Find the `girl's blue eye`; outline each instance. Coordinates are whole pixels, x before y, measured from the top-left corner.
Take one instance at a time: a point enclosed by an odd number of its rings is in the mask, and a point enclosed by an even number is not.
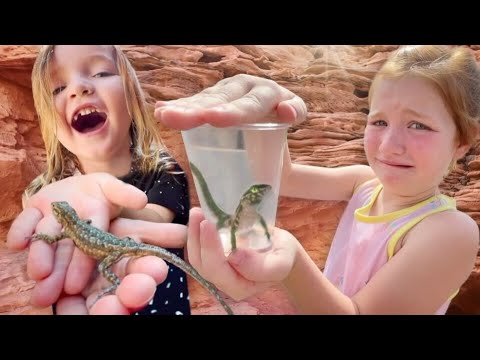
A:
[[[387,123],[383,120],[375,120],[377,121],[373,121],[372,124],[372,125],[377,126],[387,126]]]
[[[59,87],[58,87],[54,89],[52,94],[55,96],[56,95],[60,93],[65,87],[63,86]]]
[[[410,125],[410,128],[422,130],[428,130],[431,129],[426,126],[420,123],[416,122],[415,122]]]
[[[103,71],[105,72],[100,72],[94,75],[93,77],[102,77],[111,76],[112,74],[108,72]]]

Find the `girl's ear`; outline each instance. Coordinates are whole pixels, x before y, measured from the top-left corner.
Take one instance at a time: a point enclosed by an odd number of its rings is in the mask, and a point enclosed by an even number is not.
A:
[[[464,145],[460,145],[455,152],[455,159],[457,160],[463,157],[468,152],[471,147],[471,145],[466,144]]]
[[[473,144],[467,145],[469,144],[465,144],[461,145],[458,145],[458,146],[455,152],[455,159],[457,159],[457,160],[463,157],[470,149]],[[477,124],[476,127],[476,134],[475,138],[476,140],[480,139],[480,124]]]

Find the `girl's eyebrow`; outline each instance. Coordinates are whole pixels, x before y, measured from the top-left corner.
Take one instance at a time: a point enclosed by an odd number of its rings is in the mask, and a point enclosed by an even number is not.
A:
[[[431,117],[427,115],[420,112],[414,110],[410,108],[408,108],[404,110],[405,113],[410,114],[414,116],[419,117],[424,119],[428,119]]]
[[[89,56],[88,55],[87,59],[92,62],[108,62],[113,63],[114,61],[112,58],[104,54],[93,54]]]
[[[382,116],[383,114],[383,112],[381,111],[376,111],[372,112],[369,112],[368,116],[367,117],[369,118],[377,116]]]
[[[89,64],[93,63],[106,62],[113,64],[114,64],[114,60],[110,57],[104,54],[98,53],[97,54],[93,54],[86,57],[87,61],[88,60]],[[60,72],[61,74],[62,68],[58,69],[58,66],[54,65],[53,65],[50,70],[51,76],[52,79],[56,77]]]

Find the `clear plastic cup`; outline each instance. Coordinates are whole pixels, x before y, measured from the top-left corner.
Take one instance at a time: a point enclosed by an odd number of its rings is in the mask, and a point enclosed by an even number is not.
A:
[[[271,239],[275,224],[283,162],[284,147],[286,143],[288,124],[260,123],[224,128],[218,128],[208,125],[182,131],[182,135],[200,204],[207,220],[216,224],[225,253],[228,254],[237,248],[247,247],[259,250],[265,250],[271,247]]]

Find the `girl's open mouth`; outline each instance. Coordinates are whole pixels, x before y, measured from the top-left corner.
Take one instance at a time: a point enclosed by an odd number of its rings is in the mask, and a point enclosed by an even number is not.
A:
[[[93,112],[85,115],[79,115],[77,119],[72,123],[72,127],[77,131],[81,133],[88,133],[96,130],[102,127],[106,120],[107,116],[104,112]]]

